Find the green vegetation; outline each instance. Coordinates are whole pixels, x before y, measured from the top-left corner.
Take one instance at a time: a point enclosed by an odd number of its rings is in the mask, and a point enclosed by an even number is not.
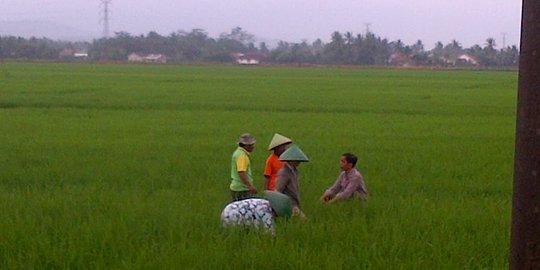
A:
[[[253,35],[245,31],[240,27],[235,27],[228,33],[223,33],[217,38],[211,38],[204,29],[194,29],[189,32],[180,31],[164,36],[152,31],[145,35],[132,35],[127,32],[116,32],[114,37],[97,39],[92,42],[69,42],[55,41],[45,38],[26,38],[10,36],[0,36],[0,59],[59,59],[63,61],[157,61],[156,58],[145,60],[141,59],[149,54],[160,54],[159,61],[181,64],[192,63],[230,63],[250,59],[268,63],[300,65],[308,64],[329,65],[384,66],[413,66],[434,67],[489,68],[516,69],[519,61],[519,48],[515,45],[496,48],[495,38],[487,38],[484,46],[474,45],[468,48],[463,47],[456,39],[445,45],[440,41],[429,51],[421,40],[409,45],[403,43],[400,39],[391,41],[372,32],[361,34],[335,31],[329,35],[330,41],[325,43],[319,38],[310,44],[306,41],[296,43],[280,41],[275,48],[269,48],[264,41],[257,44]],[[131,54],[137,54],[140,60],[129,59]]]
[[[517,76],[515,72],[427,71],[319,68],[286,68],[206,66],[102,65],[0,63],[0,269],[367,269],[506,269],[509,250],[510,215]],[[229,162],[237,136],[243,132],[252,132],[259,142],[252,157],[257,186],[262,189],[262,174],[267,145],[275,131],[295,139],[312,161],[300,166],[302,201],[308,220],[278,220],[276,237],[250,232],[221,232],[219,218],[220,212],[229,199]],[[346,203],[322,206],[317,198],[337,178],[339,155],[347,150],[356,153],[371,196],[368,204]]]

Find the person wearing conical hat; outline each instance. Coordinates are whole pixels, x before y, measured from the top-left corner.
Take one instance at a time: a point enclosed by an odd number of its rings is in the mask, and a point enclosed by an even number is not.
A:
[[[253,152],[256,141],[254,137],[249,133],[243,133],[237,141],[239,147],[233,152],[231,160],[231,179],[230,189],[233,202],[234,201],[242,200],[251,197],[259,192],[253,184],[253,180],[251,170],[250,154]]]
[[[342,171],[333,185],[326,190],[320,198],[321,202],[325,204],[331,204],[337,201],[352,198],[358,198],[362,200],[367,200],[368,196],[368,192],[363,178],[360,172],[355,167],[358,159],[353,153],[345,153],[341,156],[340,163],[340,167]]]
[[[275,189],[278,171],[284,166],[285,162],[279,160],[279,156],[283,153],[292,142],[292,140],[280,134],[275,133],[267,149],[273,152],[268,156],[266,161],[264,173],[265,180],[264,185],[265,190],[275,191]]]
[[[299,180],[299,175],[298,166],[303,162],[307,162],[310,160],[297,145],[293,145],[281,154],[279,159],[287,163],[280,169],[278,173],[277,180],[276,191],[280,192],[290,197],[292,201],[293,205],[293,216],[298,216],[304,219],[305,215],[301,210],[300,203]]]

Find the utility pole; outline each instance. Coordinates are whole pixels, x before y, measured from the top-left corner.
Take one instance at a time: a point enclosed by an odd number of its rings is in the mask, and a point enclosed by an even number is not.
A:
[[[519,67],[516,134],[516,145],[514,167],[513,200],[512,215],[511,244],[509,266],[510,270],[533,269],[540,269],[540,75],[540,0],[523,0],[522,11],[520,60]]]
[[[101,4],[103,7],[102,15],[103,29],[103,38],[108,38],[109,36],[109,12],[110,14],[109,5],[112,0],[101,0]]]
[[[364,24],[366,28],[366,34],[370,33],[370,27],[371,23],[367,22],[369,23],[364,23]]]
[[[501,32],[502,38],[502,49],[504,50],[506,47],[506,39],[507,33],[503,32],[502,34]]]

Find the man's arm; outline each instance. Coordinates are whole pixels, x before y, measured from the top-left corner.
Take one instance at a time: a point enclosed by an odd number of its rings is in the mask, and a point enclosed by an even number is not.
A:
[[[265,163],[264,178],[264,188],[265,190],[269,190],[269,186],[272,170],[272,165],[270,157],[268,157]]]
[[[351,197],[353,193],[357,190],[360,185],[362,180],[360,175],[353,175],[345,188],[341,192],[336,195],[336,197],[339,197],[340,199],[347,198]]]
[[[352,195],[362,183],[362,179],[361,175],[353,175],[345,188],[340,192],[331,200],[327,202],[327,204],[331,204],[336,202],[336,201],[348,198],[352,196]]]
[[[284,192],[283,191],[288,182],[288,177],[285,175],[284,170],[285,167],[282,167],[278,172],[278,173],[276,181],[276,191],[280,192]]]
[[[341,174],[340,174],[332,186],[326,190],[322,196],[320,198],[321,201],[325,203],[328,203],[330,197],[339,192],[340,188]]]
[[[246,156],[240,155],[242,156],[239,156],[236,162],[237,164],[238,173],[241,180],[248,188],[250,193],[252,194],[256,194],[259,192],[258,191],[250,182],[246,172],[248,167],[249,167],[250,161],[248,157]]]
[[[269,185],[270,180],[270,176],[266,175],[263,177],[265,178],[264,183],[264,189],[266,190],[270,190]]]
[[[239,176],[242,181],[248,188],[251,194],[257,194],[258,192],[258,191],[249,181],[248,176],[247,178],[247,173],[244,171],[238,171]]]

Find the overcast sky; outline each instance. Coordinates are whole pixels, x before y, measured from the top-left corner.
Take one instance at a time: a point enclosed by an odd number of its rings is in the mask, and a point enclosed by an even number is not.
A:
[[[360,33],[365,33],[367,26],[374,33],[391,41],[400,39],[406,44],[412,44],[419,39],[423,41],[427,49],[432,48],[435,42],[440,41],[446,44],[456,38],[465,48],[476,44],[483,45],[488,37],[495,38],[498,47],[502,46],[504,35],[506,45],[519,45],[521,16],[521,0],[265,0],[126,0],[110,0],[110,32],[124,31],[137,35],[155,31],[163,35],[167,35],[175,31],[199,28],[206,30],[211,37],[218,37],[220,33],[228,32],[237,25],[260,39],[298,42],[304,39],[311,42],[318,38],[328,42],[333,31]],[[101,37],[103,27],[99,22],[103,12],[102,0],[0,0],[0,25],[11,26],[21,22],[35,22],[67,26],[80,32],[81,36]]]

